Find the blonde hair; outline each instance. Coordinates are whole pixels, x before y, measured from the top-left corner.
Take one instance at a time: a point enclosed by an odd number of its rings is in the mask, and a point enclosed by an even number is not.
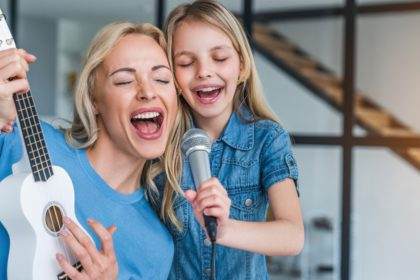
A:
[[[98,68],[121,38],[130,34],[139,34],[148,36],[155,40],[165,51],[166,47],[166,41],[162,32],[156,27],[147,23],[116,22],[107,25],[99,31],[92,41],[88,49],[78,81],[75,88],[75,95],[74,100],[75,104],[74,117],[71,127],[65,131],[66,141],[75,148],[88,148],[95,144],[98,137],[98,126],[95,114],[93,102],[94,95],[96,73]],[[159,210],[162,220],[172,222],[178,229],[180,226],[172,207],[172,201],[175,192],[181,192],[178,182],[180,176],[181,156],[179,150],[179,143],[184,129],[181,120],[182,115],[179,109],[176,116],[175,124],[171,130],[164,154],[158,160],[152,161],[147,161],[142,171],[140,183],[144,186],[149,199],[155,207],[159,204],[157,202],[158,190],[153,180],[158,175],[164,171],[167,178],[163,195],[163,201]]]
[[[174,70],[173,55],[173,36],[179,24],[184,21],[199,21],[217,27],[228,36],[239,56],[242,66],[242,70],[240,74],[233,102],[233,110],[241,116],[240,107],[244,102],[250,110],[253,116],[253,120],[264,119],[269,119],[279,123],[277,116],[272,112],[265,99],[253,56],[252,51],[244,31],[239,21],[221,4],[216,1],[208,0],[199,0],[189,4],[183,4],[175,8],[169,15],[165,23],[164,32],[167,38],[167,51],[172,69]],[[182,97],[182,106],[189,111],[188,118],[191,118],[190,108]]]

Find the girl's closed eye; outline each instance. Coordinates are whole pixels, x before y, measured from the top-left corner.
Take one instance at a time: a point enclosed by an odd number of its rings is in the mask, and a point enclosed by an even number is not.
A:
[[[176,66],[183,67],[187,67],[192,65],[194,61],[192,60],[194,59],[186,58],[181,58],[177,60],[176,61]]]

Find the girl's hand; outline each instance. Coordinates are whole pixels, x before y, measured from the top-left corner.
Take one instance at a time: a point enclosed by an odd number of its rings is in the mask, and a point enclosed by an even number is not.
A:
[[[16,112],[13,100],[13,93],[25,93],[29,90],[29,86],[26,73],[29,69],[28,64],[35,61],[36,57],[28,53],[22,49],[7,49],[9,50],[0,51],[0,132],[10,132],[12,129],[13,123],[16,118]]]
[[[64,218],[64,222],[66,227],[60,234],[68,247],[70,248],[83,267],[81,273],[77,270],[67,261],[63,255],[57,253],[56,257],[59,264],[63,270],[71,279],[75,280],[102,279],[100,280],[117,279],[118,273],[118,265],[113,247],[112,234],[116,231],[116,227],[112,226],[107,229],[103,227],[100,223],[93,220],[88,220],[89,224],[100,238],[102,243],[102,248],[99,252],[94,244],[85,232],[80,229],[74,222],[67,218]]]
[[[203,214],[217,218],[218,228],[217,239],[221,238],[224,234],[224,230],[229,223],[229,217],[231,202],[224,187],[221,184],[218,179],[213,177],[207,181],[203,182],[200,186],[197,191],[189,190],[185,191],[185,195],[186,199],[190,202],[194,210],[195,217],[199,222],[203,228],[205,228]]]

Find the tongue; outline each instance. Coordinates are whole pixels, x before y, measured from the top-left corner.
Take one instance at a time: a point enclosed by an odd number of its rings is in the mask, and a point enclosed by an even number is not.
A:
[[[153,121],[137,121],[139,122],[135,122],[134,125],[139,132],[143,134],[152,134],[158,131],[159,128],[158,127],[157,123]]]
[[[197,92],[198,96],[200,97],[198,98],[205,99],[211,99],[215,98],[218,94],[219,93],[219,89],[215,89],[217,90],[213,90],[205,93],[201,92]]]

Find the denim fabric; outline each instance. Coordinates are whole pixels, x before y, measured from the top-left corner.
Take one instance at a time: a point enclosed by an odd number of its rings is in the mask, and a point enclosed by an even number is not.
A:
[[[211,171],[212,175],[218,178],[227,191],[232,203],[229,216],[234,219],[246,221],[265,221],[268,204],[267,190],[270,186],[287,178],[291,178],[297,181],[298,175],[298,169],[292,152],[289,134],[275,122],[267,120],[253,121],[249,110],[243,108],[240,116],[236,113],[232,114],[228,123],[220,138],[213,143],[210,155]],[[190,205],[184,198],[179,196],[174,203],[175,211],[184,228],[178,232],[174,227],[169,226],[175,245],[175,254],[169,279],[210,279],[211,255],[211,248],[204,231],[196,220]],[[268,279],[265,256],[258,254],[216,245],[216,278],[220,280]],[[188,162],[185,158],[181,186],[183,190],[194,189],[193,179]],[[252,120],[247,122],[242,119]]]

